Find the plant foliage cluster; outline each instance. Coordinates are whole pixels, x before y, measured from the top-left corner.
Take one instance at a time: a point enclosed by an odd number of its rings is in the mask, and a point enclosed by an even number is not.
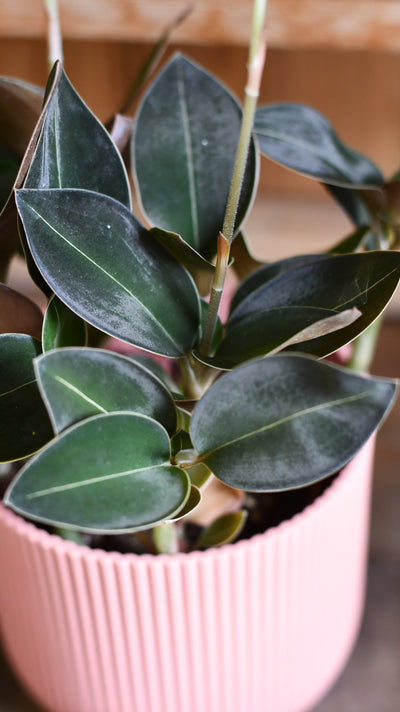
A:
[[[17,248],[16,224],[30,273],[49,301],[43,320],[34,305],[2,283],[0,290],[2,321],[0,340],[0,459],[18,470],[5,494],[4,503],[27,518],[62,529],[92,534],[127,533],[150,538],[158,552],[188,547],[184,540],[186,523],[203,523],[195,547],[219,544],[237,536],[245,520],[243,492],[270,492],[297,489],[321,480],[344,466],[377,428],[393,401],[396,385],[390,380],[364,376],[323,359],[371,329],[390,299],[399,281],[398,222],[399,177],[387,182],[372,161],[342,144],[327,120],[312,108],[296,104],[265,105],[257,109],[235,221],[228,269],[238,282],[228,316],[210,331],[208,297],[227,240],[222,234],[243,113],[236,99],[215,77],[178,53],[163,67],[142,98],[133,123],[127,162],[143,217],[133,214],[129,173],[112,137],[81,100],[59,64],[51,73],[40,118],[33,128],[40,91],[5,77],[0,85],[1,112],[20,112],[19,128],[6,127],[0,164],[3,192],[0,249],[4,281],[8,262]],[[244,223],[255,194],[260,154],[323,183],[354,223],[354,232],[326,253],[300,256],[259,265],[247,253]],[[33,129],[17,178],[18,163]],[[14,178],[16,190],[8,196]]]

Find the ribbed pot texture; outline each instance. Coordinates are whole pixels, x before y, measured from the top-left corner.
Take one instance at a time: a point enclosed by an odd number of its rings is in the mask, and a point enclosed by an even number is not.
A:
[[[348,658],[357,634],[363,607],[369,523],[369,501],[373,446],[371,440],[318,500],[294,518],[250,540],[203,552],[154,557],[89,550],[44,532],[0,505],[0,623],[4,646],[12,665],[27,690],[45,709],[54,712],[260,712],[305,712],[313,707],[334,682]]]

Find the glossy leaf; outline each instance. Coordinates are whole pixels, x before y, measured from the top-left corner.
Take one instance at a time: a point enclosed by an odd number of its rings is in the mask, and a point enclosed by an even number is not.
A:
[[[356,227],[361,227],[366,225],[370,225],[373,220],[372,216],[366,201],[360,192],[351,187],[344,187],[336,185],[332,185],[326,184],[325,186],[328,192],[331,196],[342,209]]]
[[[328,251],[332,254],[345,254],[350,252],[354,252],[362,247],[368,235],[369,231],[369,226],[364,226],[359,228],[336,244]]]
[[[40,352],[40,343],[30,336],[19,334],[5,334],[0,336],[0,351],[2,358],[0,373],[0,461],[4,462],[16,460],[26,457],[42,447],[52,436],[51,424],[38,389],[33,368],[33,360]]]
[[[198,273],[203,273],[208,276],[208,280],[211,281],[215,269],[214,265],[206,260],[176,233],[164,230],[155,227],[150,229],[150,232],[155,239],[179,262],[195,277]]]
[[[88,532],[114,533],[139,530],[153,526],[172,516],[183,507],[190,493],[190,482],[184,471],[169,464],[169,441],[166,431],[156,422],[144,416],[129,413],[114,413],[94,417],[70,428],[53,441],[29,462],[20,472],[5,495],[5,504],[24,516],[42,522]]]
[[[206,359],[198,358],[215,367],[225,369],[229,369],[249,359],[274,353],[295,344],[301,344],[302,350],[305,342],[335,332],[350,325],[361,316],[361,312],[354,308],[337,313],[333,310],[293,306],[295,307],[279,308],[257,312],[241,320],[231,329],[227,332],[221,344],[212,358]]]
[[[24,152],[14,184],[13,188],[0,215],[0,275],[3,279],[7,273],[7,269],[10,259],[20,245],[20,237],[25,248],[26,245],[16,209],[14,190],[19,189],[23,184],[33,156],[43,123],[48,103],[51,99],[61,75],[61,68],[59,63],[57,62],[49,78],[44,106],[39,116],[42,99],[42,92],[35,87],[27,85],[28,97],[24,96],[26,87],[22,82],[22,104],[20,103],[21,97],[17,95],[21,88],[20,83],[13,85],[14,80],[10,80],[12,85],[11,93],[6,101],[8,86],[4,100],[12,110],[6,122],[6,127],[15,120],[18,126],[18,120],[13,115],[13,111],[20,111],[23,117],[22,124],[22,130],[18,132],[20,143],[20,149]],[[26,256],[28,269],[33,279],[42,290],[45,284],[34,265],[28,249]],[[17,96],[12,94],[16,88]]]
[[[87,331],[85,322],[54,295],[48,303],[43,322],[42,339],[42,348],[44,352],[49,351],[54,348],[60,348],[70,346],[85,346],[87,338]]]
[[[243,279],[238,288],[231,301],[231,314],[236,309],[238,305],[259,288],[265,285],[270,281],[280,276],[297,268],[326,258],[326,253],[321,254],[300,255],[282,259],[271,263],[266,263],[258,269],[251,272],[247,278]]]
[[[84,103],[71,84],[63,71],[49,102],[42,131],[25,184],[26,188],[44,189],[53,188],[78,188],[96,191],[114,198],[130,208],[131,203],[129,184],[122,158],[104,127]]]
[[[176,55],[161,72],[145,96],[139,110],[132,149],[132,162],[135,172],[135,181],[144,212],[152,224],[177,233],[207,260],[215,256],[218,235],[222,227],[235,158],[241,118],[241,109],[229,91],[208,73],[181,55]],[[257,175],[255,147],[252,143],[237,218],[237,230],[243,221],[252,197]]]
[[[202,531],[195,543],[194,549],[203,549],[220,546],[228,543],[237,538],[245,523],[248,513],[242,510],[225,514],[220,517]]]
[[[40,308],[28,298],[3,284],[0,284],[0,333],[15,333],[28,334],[40,340],[43,317]]]
[[[161,381],[145,368],[129,358],[106,350],[85,348],[64,348],[51,351],[39,357],[35,362],[35,370],[43,399],[47,406],[56,432],[60,432],[74,423],[96,414],[115,411],[131,411],[148,416],[158,421],[172,434],[176,427],[176,410],[171,396]]]
[[[285,307],[301,307],[329,309],[339,312],[356,306],[362,313],[361,317],[345,328],[301,345],[301,350],[305,350],[319,356],[323,356],[333,352],[356,337],[377,318],[392,296],[400,277],[400,253],[378,251],[358,254],[331,255],[285,272],[261,285],[240,302],[231,315],[228,327],[232,327],[242,320],[261,311]]]
[[[291,489],[307,485],[335,472],[346,464],[376,429],[392,404],[396,389],[395,381],[372,378],[364,378],[339,367],[296,354],[283,354],[250,362],[221,377],[198,403],[193,412],[191,428],[192,440],[201,458],[222,481],[231,486],[250,491],[267,491]]]
[[[384,182],[384,178],[376,165],[366,157],[346,146],[338,137],[329,121],[320,113],[311,107],[294,103],[264,105],[257,109],[254,128],[258,139],[261,152],[274,161],[296,171],[325,183],[343,186],[379,186]]]
[[[199,490],[195,485],[191,485],[190,492],[189,496],[183,508],[175,515],[173,519],[167,520],[171,522],[177,521],[182,518],[187,516],[193,512],[198,506],[201,500],[201,494]]]
[[[166,356],[179,357],[191,347],[197,335],[199,320],[199,302],[197,292],[190,276],[151,236],[125,206],[111,198],[88,191],[74,190],[23,190],[17,192],[17,203],[31,251],[38,267],[51,288],[66,305],[94,326],[111,335],[140,347]]]

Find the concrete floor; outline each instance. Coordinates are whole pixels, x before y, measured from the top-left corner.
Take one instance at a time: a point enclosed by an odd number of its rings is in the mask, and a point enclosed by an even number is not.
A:
[[[382,429],[378,442],[374,484],[368,588],[365,614],[358,642],[348,665],[332,690],[313,712],[399,712],[400,708],[400,514],[400,397]],[[396,320],[385,324],[373,371],[376,375],[398,376],[400,359],[400,322]],[[15,679],[0,653],[0,712],[44,712],[30,701]]]

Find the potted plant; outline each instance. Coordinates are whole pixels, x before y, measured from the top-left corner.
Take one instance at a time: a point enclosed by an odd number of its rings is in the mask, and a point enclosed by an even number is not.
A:
[[[53,712],[263,711],[294,712],[310,709],[335,678],[352,648],[362,608],[373,435],[394,401],[396,382],[360,374],[360,336],[370,333],[397,286],[400,264],[393,221],[381,202],[395,193],[368,159],[343,146],[323,117],[302,106],[256,107],[265,47],[263,30],[265,2],[256,1],[244,108],[214,77],[182,55],[175,55],[162,69],[141,98],[129,144],[130,168],[143,217],[133,215],[127,170],[112,137],[84,105],[58,62],[50,75],[44,106],[2,217],[18,214],[20,238],[30,273],[48,299],[39,341],[29,329],[6,328],[0,337],[1,461],[6,462],[3,506],[0,510],[0,623],[6,650],[20,678],[40,703]],[[258,266],[247,251],[242,227],[255,193],[259,150],[272,158],[323,181],[358,223],[356,231],[328,253],[300,256]],[[350,369],[324,359],[356,339]],[[227,291],[230,305],[227,316],[219,317]],[[19,299],[3,285],[0,299]]]

